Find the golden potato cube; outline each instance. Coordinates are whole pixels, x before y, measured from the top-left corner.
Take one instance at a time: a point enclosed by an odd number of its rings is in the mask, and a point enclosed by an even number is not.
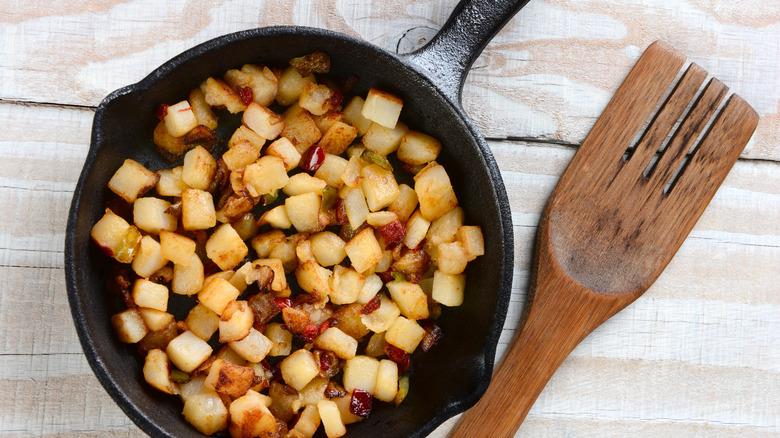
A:
[[[217,79],[210,77],[200,85],[200,89],[204,93],[204,97],[207,103],[213,107],[225,107],[232,115],[246,110],[246,106],[234,88],[221,79]]]
[[[334,94],[332,90],[323,84],[318,84],[313,82],[309,82],[304,85],[299,96],[298,103],[300,106],[308,111],[313,115],[323,115],[333,108],[333,103],[331,100]]]
[[[240,70],[235,69],[231,69],[226,71],[223,78],[229,85],[238,91],[239,88],[242,87],[248,88],[251,84],[252,80],[252,76],[247,73]]]
[[[194,189],[205,190],[210,186],[214,178],[216,172],[217,164],[215,159],[206,149],[201,146],[197,146],[185,154],[184,159],[182,173],[182,178],[183,182]]]
[[[191,147],[185,143],[186,136],[174,137],[170,135],[165,125],[165,122],[161,120],[156,126],[153,132],[152,138],[158,153],[165,159],[170,162],[174,162],[185,152]]]
[[[358,345],[357,340],[342,331],[336,327],[329,327],[315,339],[314,343],[316,347],[334,352],[339,358],[348,359],[355,357]]]
[[[202,288],[204,283],[204,267],[198,255],[193,252],[190,257],[190,259],[186,265],[174,264],[173,271],[173,277],[171,285],[171,291],[179,295],[192,295],[199,292]]]
[[[279,205],[265,212],[264,212],[258,220],[259,225],[267,224],[276,229],[288,229],[292,227],[292,223],[287,213],[285,205]]]
[[[432,222],[426,236],[427,240],[430,244],[435,246],[441,243],[446,243],[454,241],[458,230],[464,224],[464,214],[463,209],[459,207],[455,207]]]
[[[337,155],[342,154],[358,135],[358,129],[355,127],[339,121],[335,121],[329,128],[317,144],[324,149],[326,153]]]
[[[302,90],[307,83],[317,83],[313,73],[303,78],[296,69],[289,65],[281,74],[278,81],[278,92],[275,100],[282,106],[288,106],[298,101]]]
[[[327,184],[339,189],[343,184],[342,176],[347,166],[348,161],[340,156],[326,153],[322,164],[315,173],[314,176],[327,182]]]
[[[268,354],[270,356],[288,356],[291,352],[292,343],[293,337],[292,333],[285,329],[283,324],[279,323],[268,323],[265,328],[264,334],[272,343],[272,347]]]
[[[147,335],[148,330],[140,314],[137,309],[128,309],[111,317],[111,323],[120,341],[126,343],[137,343]]]
[[[252,196],[259,196],[270,193],[287,185],[289,178],[282,159],[271,155],[267,155],[262,157],[256,162],[246,166],[244,172],[244,182]]]
[[[355,303],[365,282],[365,277],[361,275],[353,269],[345,267],[337,264],[334,268],[332,280],[332,289],[330,295],[330,299],[332,303],[340,305]]]
[[[303,290],[316,296],[323,300],[331,294],[330,280],[332,272],[313,261],[306,261],[298,266],[295,271],[295,275],[299,285]]]
[[[254,267],[266,266],[270,267],[274,273],[274,277],[271,286],[271,290],[278,292],[282,291],[288,288],[288,284],[286,278],[283,264],[281,260],[273,258],[268,258],[264,259],[258,259],[252,262]]]
[[[298,166],[302,157],[301,153],[297,150],[291,141],[285,137],[280,137],[270,144],[266,149],[265,153],[279,158],[283,161],[286,171],[289,172]]]
[[[323,266],[331,266],[339,264],[347,256],[344,248],[346,244],[337,234],[329,231],[324,231],[315,234],[310,237],[311,243],[311,250],[317,262]]]
[[[401,98],[390,93],[382,91],[372,87],[369,91],[361,110],[362,116],[385,127],[392,129],[396,126],[403,104],[403,102]]]
[[[159,179],[156,185],[156,191],[159,196],[181,197],[181,192],[190,187],[183,181],[182,176],[183,166],[178,166],[171,168],[158,170]]]
[[[132,226],[119,216],[113,213],[110,209],[106,209],[104,214],[98,222],[91,228],[91,236],[93,240],[101,249],[106,254],[114,258],[123,263],[129,263],[133,260],[138,246],[142,239],[141,235],[135,226]]]
[[[159,179],[159,175],[149,170],[139,163],[131,159],[125,159],[123,164],[114,174],[108,182],[108,188],[129,203],[133,203],[137,198],[145,193],[156,185]]]
[[[383,210],[374,212],[370,212],[366,218],[366,222],[373,227],[379,227],[384,226],[399,219],[394,212]]]
[[[219,342],[226,343],[243,339],[247,336],[254,323],[254,315],[246,300],[236,300],[229,303],[223,311],[219,323]]]
[[[434,273],[431,296],[433,300],[443,305],[450,307],[460,306],[463,302],[466,279],[466,274],[448,274],[436,269]]]
[[[327,183],[323,180],[305,173],[299,173],[290,177],[286,185],[281,189],[287,196],[294,196],[306,193],[313,192],[321,194],[323,189],[327,186]]]
[[[171,205],[169,202],[162,199],[151,197],[144,197],[137,199],[133,206],[133,221],[137,227],[151,234],[158,234],[162,230],[175,231],[177,227],[177,218],[167,212]]]
[[[362,136],[367,132],[372,121],[362,116],[362,109],[365,101],[359,96],[354,96],[344,108],[343,111],[345,121],[358,128],[358,134]]]
[[[334,123],[342,121],[344,117],[343,112],[332,110],[322,115],[312,116],[312,117],[321,133],[325,134],[330,128]]]
[[[383,359],[379,361],[375,389],[373,395],[378,399],[389,403],[393,401],[396,395],[398,387],[398,367],[396,363],[387,359]]]
[[[291,436],[285,438],[312,438],[319,427],[321,421],[320,420],[319,412],[316,405],[306,405],[300,415],[291,432],[297,432],[299,436]]]
[[[269,109],[252,101],[248,106],[243,115],[242,122],[261,137],[267,140],[272,140],[279,136],[284,128],[285,124],[282,115],[276,113]]]
[[[167,129],[169,134],[174,137],[182,137],[199,124],[190,104],[187,100],[184,100],[168,107],[167,112],[163,120]]]
[[[328,438],[337,438],[346,434],[346,428],[342,420],[338,407],[335,402],[328,400],[321,400],[317,405],[317,407],[325,433]]]
[[[210,280],[198,294],[198,301],[217,314],[221,316],[224,310],[228,304],[239,296],[240,292],[225,279],[217,277]]]
[[[265,106],[269,106],[274,102],[278,89],[278,79],[268,67],[263,67],[247,64],[241,68],[241,71],[251,76],[252,79],[250,85],[253,92],[253,100],[259,104]]]
[[[442,147],[440,141],[426,134],[416,131],[409,130],[402,139],[397,152],[397,156],[399,160],[405,163],[413,165],[422,165],[435,160],[438,156]]]
[[[458,205],[458,202],[448,175],[444,167],[434,162],[432,162],[422,169],[414,176],[415,184],[415,188],[420,206],[420,210],[423,216],[427,220],[432,221],[439,218],[445,213]]]
[[[352,393],[349,393],[344,396],[329,399],[334,402],[337,406],[343,423],[346,425],[358,422],[363,420],[364,418],[351,413],[350,406],[351,405]]]
[[[251,245],[260,259],[269,257],[272,247],[287,240],[287,236],[281,230],[272,230],[256,235],[251,241]]]
[[[160,233],[160,241],[162,256],[166,259],[178,264],[186,266],[191,260],[196,248],[196,244],[193,240],[173,232],[162,230]]]
[[[246,394],[232,402],[229,407],[229,423],[228,428],[232,438],[240,438],[271,437],[276,435],[278,429],[277,420],[274,416],[264,404],[262,395],[250,389]]]
[[[281,261],[284,267],[285,272],[289,273],[294,271],[298,265],[297,261],[296,248],[297,240],[293,243],[289,238],[284,241],[274,246],[269,254],[269,258],[277,259]]]
[[[361,316],[361,320],[365,326],[374,332],[379,333],[384,332],[389,329],[401,313],[399,308],[396,303],[389,299],[384,294],[380,294],[380,306],[371,313]]]
[[[200,88],[195,88],[190,93],[188,99],[191,105],[194,114],[197,120],[198,125],[202,125],[212,130],[216,130],[218,123],[217,118],[209,105],[205,99],[205,95]]]
[[[402,314],[406,317],[414,320],[425,319],[429,317],[427,298],[420,285],[404,281],[393,281],[386,284],[391,297],[398,306]]]
[[[148,308],[138,308],[139,312],[145,324],[150,331],[158,331],[164,329],[173,322],[175,321],[175,316],[164,311]]]
[[[260,149],[251,142],[245,140],[238,143],[224,153],[222,157],[228,169],[232,171],[237,171],[254,162],[260,157],[261,153]]]
[[[384,284],[379,276],[375,274],[371,274],[365,278],[364,284],[359,293],[356,302],[360,304],[366,304],[373,299],[375,295],[379,292]]]
[[[316,405],[319,401],[326,398],[324,393],[328,385],[328,379],[318,377],[314,377],[302,390],[299,390],[299,394],[300,404],[304,406],[309,405]]]
[[[226,270],[232,269],[238,265],[248,253],[248,248],[236,231],[230,224],[223,224],[216,229],[206,242],[205,247],[207,256],[221,269]]]
[[[185,323],[191,332],[207,342],[218,329],[220,322],[220,316],[215,313],[207,307],[202,304],[198,303],[190,310],[185,320]]]
[[[351,392],[356,389],[360,389],[368,392],[373,395],[375,391],[379,361],[375,358],[363,355],[359,355],[347,360],[344,367],[343,383],[346,391]]]
[[[155,388],[167,394],[175,394],[179,391],[178,386],[175,382],[171,381],[170,374],[170,363],[166,353],[159,349],[152,349],[147,353],[142,371],[146,382]]]
[[[143,278],[135,279],[132,289],[133,302],[140,307],[150,308],[166,312],[169,292],[168,288],[164,285],[152,282]]]
[[[408,127],[399,121],[394,128],[388,128],[376,123],[372,123],[362,139],[362,141],[366,148],[379,154],[385,156],[397,151],[405,134],[408,131]]]
[[[281,362],[279,366],[283,379],[291,386],[297,390],[302,390],[319,372],[319,364],[315,361],[314,356],[310,351],[303,349],[299,349],[283,360]]]
[[[377,264],[382,259],[382,250],[371,228],[366,228],[350,240],[345,246],[346,253],[352,263],[353,268],[359,272],[366,272]]]
[[[261,150],[266,143],[266,139],[260,136],[245,125],[240,125],[234,132],[228,142],[228,148],[232,148],[245,141],[250,143],[258,149]]]
[[[344,184],[345,185],[351,188],[358,188],[362,179],[361,173],[366,164],[359,156],[351,156],[348,162],[341,177]]]
[[[439,270],[448,274],[461,274],[465,269],[468,262],[468,257],[461,243],[456,241],[457,242],[443,243],[437,246],[438,252],[437,262]]]
[[[392,172],[381,167],[375,164],[369,164],[363,168],[361,175],[362,176],[361,187],[364,193],[368,206],[371,211],[377,211],[389,206],[398,198],[400,192],[399,187]]]
[[[182,225],[185,230],[195,230],[208,229],[216,225],[216,213],[212,196],[209,192],[196,189],[187,189],[182,192],[182,214],[181,219]]]
[[[251,388],[255,375],[253,369],[248,367],[237,365],[221,359],[216,359],[211,365],[207,376],[204,382],[205,386],[212,388],[218,393],[232,397],[241,397]]]
[[[171,340],[166,348],[166,352],[173,363],[179,369],[185,372],[189,373],[193,371],[210,357],[213,351],[209,344],[191,332],[186,331],[175,338]]]
[[[469,261],[473,260],[479,256],[484,255],[484,240],[481,227],[477,226],[460,226],[457,231],[457,239],[462,245]]]
[[[320,231],[321,227],[319,220],[319,214],[321,203],[321,195],[313,192],[288,197],[285,201],[285,206],[287,214],[293,226],[299,232],[315,232]]]
[[[410,354],[413,353],[419,343],[425,335],[425,331],[416,321],[408,319],[400,315],[386,331],[385,338],[386,342],[405,351]]]
[[[343,202],[345,211],[351,228],[356,230],[365,222],[370,211],[367,203],[365,197],[363,190],[359,188],[353,189],[345,190],[345,196],[343,196]]]
[[[322,136],[322,134],[310,113],[296,103],[287,110],[284,114],[284,120],[285,126],[281,135],[289,140],[301,155],[312,145],[319,141]]]
[[[219,395],[214,392],[193,395],[186,400],[182,413],[187,421],[200,432],[206,435],[211,435],[215,433],[226,429],[228,425],[228,410],[223,403]]]
[[[241,340],[229,342],[230,347],[240,356],[250,362],[257,363],[263,360],[270,351],[274,344],[262,333],[253,328],[250,328],[249,334]]]

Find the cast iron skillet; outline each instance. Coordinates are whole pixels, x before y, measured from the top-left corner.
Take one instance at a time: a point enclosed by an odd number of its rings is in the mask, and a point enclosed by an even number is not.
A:
[[[428,45],[410,55],[392,55],[364,41],[325,30],[302,27],[274,27],[257,29],[226,35],[202,44],[170,60],[140,82],[113,92],[100,104],[95,115],[90,149],[73,197],[66,234],[65,251],[66,280],[71,311],[86,356],[97,377],[116,402],[139,427],[152,436],[202,436],[182,418],[182,401],[151,389],[142,378],[142,361],[133,347],[117,342],[109,321],[112,314],[122,310],[120,299],[108,296],[104,286],[109,262],[90,241],[90,228],[103,214],[105,202],[113,197],[105,185],[125,158],[132,158],[153,170],[171,166],[155,152],[150,136],[156,124],[155,111],[160,104],[179,101],[208,76],[221,76],[226,70],[248,63],[283,66],[291,59],[321,48],[332,57],[331,77],[345,78],[354,73],[360,77],[353,93],[364,96],[370,85],[399,95],[405,100],[401,121],[442,140],[444,148],[439,160],[448,170],[468,223],[482,226],[487,253],[470,264],[464,305],[444,310],[439,322],[446,336],[429,353],[413,355],[410,373],[411,387],[408,398],[397,408],[377,402],[369,418],[348,428],[348,436],[395,437],[423,437],[447,419],[471,407],[485,391],[491,377],[496,347],[509,303],[513,264],[513,237],[509,202],[496,164],[486,143],[460,107],[460,94],[467,71],[487,43],[528,0],[464,0],[456,8],[449,20]],[[219,134],[225,139],[239,122],[222,115]],[[186,315],[185,303],[173,295],[170,309],[179,319]]]

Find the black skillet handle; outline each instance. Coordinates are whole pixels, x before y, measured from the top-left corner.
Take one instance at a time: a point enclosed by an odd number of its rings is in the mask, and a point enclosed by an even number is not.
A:
[[[486,45],[529,0],[462,0],[456,7],[440,31],[422,48],[407,55],[407,60],[425,73],[446,96],[456,104],[460,104],[461,92],[467,73]]]

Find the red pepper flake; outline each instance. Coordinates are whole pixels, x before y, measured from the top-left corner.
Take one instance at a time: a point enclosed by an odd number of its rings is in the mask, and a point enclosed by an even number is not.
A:
[[[336,325],[338,321],[334,318],[329,318],[329,319],[322,323],[318,329],[318,333],[321,334],[327,329],[332,326]]]
[[[277,297],[273,299],[275,304],[279,309],[283,309],[289,307],[293,307],[293,302],[290,298],[286,297]]]
[[[309,323],[301,334],[301,336],[305,342],[309,343],[313,342],[316,337],[317,337],[319,333],[319,329],[315,324]]]
[[[361,313],[361,314],[366,315],[370,314],[376,310],[380,307],[381,301],[379,295],[377,295],[371,300],[362,308]]]
[[[239,86],[237,89],[239,95],[242,101],[245,105],[249,105],[253,100],[253,92],[252,88],[248,87],[244,87]]]
[[[183,108],[178,110],[178,112],[183,112],[190,111],[193,109],[190,107],[186,107],[188,108]]]
[[[158,120],[162,120],[167,116],[169,105],[165,104],[160,104],[157,110],[156,117],[157,115]]]
[[[372,407],[372,397],[370,393],[361,389],[354,389],[350,401],[350,412],[355,415],[365,418],[370,414]]]
[[[387,355],[389,359],[395,362],[398,366],[399,372],[404,372],[408,370],[409,366],[409,355],[403,350],[388,343],[386,343],[384,349],[385,354]]]
[[[331,368],[332,364],[330,356],[326,353],[324,353],[319,355],[319,362],[320,370],[324,372],[326,372]]]

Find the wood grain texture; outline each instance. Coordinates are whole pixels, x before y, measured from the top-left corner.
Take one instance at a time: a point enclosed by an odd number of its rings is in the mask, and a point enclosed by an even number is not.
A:
[[[780,10],[772,2],[691,0],[685,2],[605,0],[533,0],[488,46],[471,71],[464,92],[464,106],[486,136],[502,171],[511,203],[515,236],[515,272],[511,302],[497,357],[501,358],[521,317],[528,288],[532,243],[544,204],[572,156],[643,49],[655,39],[664,39],[746,99],[760,114],[759,130],[666,270],[645,294],[582,341],[553,376],[528,415],[516,437],[733,437],[774,437],[780,435],[780,225]],[[195,44],[223,34],[260,25],[293,24],[326,27],[368,40],[383,48],[405,52],[420,46],[446,19],[457,0],[415,1],[301,0],[277,2],[174,0],[164,4],[147,0],[54,2],[7,0],[0,11],[0,197],[0,436],[116,437],[143,436],[100,386],[84,359],[67,306],[62,257],[65,223],[71,195],[88,147],[94,106],[110,91],[141,79],[164,61]],[[455,423],[451,419],[430,435],[444,438]]]

